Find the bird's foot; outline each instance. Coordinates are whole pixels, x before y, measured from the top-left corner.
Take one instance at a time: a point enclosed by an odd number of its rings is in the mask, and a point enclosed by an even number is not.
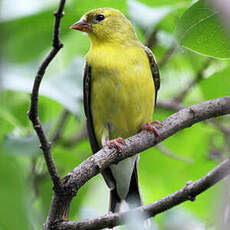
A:
[[[152,131],[157,137],[160,137],[159,133],[157,129],[154,125],[157,125],[162,126],[162,123],[156,120],[153,121],[149,122],[146,122],[148,123],[142,125],[141,127],[141,131],[142,130]]]
[[[108,147],[113,146],[115,146],[120,152],[122,149],[121,144],[125,144],[125,140],[123,138],[119,137],[118,138],[111,140],[107,141],[106,143]]]

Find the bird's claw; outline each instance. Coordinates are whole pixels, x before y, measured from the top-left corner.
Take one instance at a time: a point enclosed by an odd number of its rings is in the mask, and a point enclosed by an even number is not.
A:
[[[113,146],[115,146],[120,152],[122,149],[121,144],[125,144],[125,140],[122,138],[121,137],[111,140],[107,141],[106,143],[108,147]]]
[[[142,125],[141,127],[141,131],[142,130],[152,131],[157,137],[160,137],[160,135],[157,129],[154,125],[157,125],[162,126],[164,125],[160,122],[156,120],[150,122],[146,122],[148,123]]]

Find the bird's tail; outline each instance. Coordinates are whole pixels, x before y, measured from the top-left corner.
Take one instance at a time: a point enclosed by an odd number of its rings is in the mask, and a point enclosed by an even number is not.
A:
[[[143,204],[139,187],[138,180],[138,172],[137,170],[138,158],[135,163],[135,166],[132,175],[130,183],[129,191],[126,197],[125,201],[128,205],[128,208],[131,209],[144,205]],[[115,186],[115,188],[110,191],[110,201],[109,212],[115,213],[116,212],[124,211],[121,207],[122,201],[119,197]],[[151,223],[150,219],[143,221],[143,229],[148,229],[151,227]],[[141,223],[142,222],[142,218],[140,217],[139,219]],[[131,220],[127,220],[128,222]]]
[[[129,209],[132,209],[138,207],[142,205],[142,201],[140,192],[139,188],[138,179],[138,174],[137,170],[138,158],[135,162],[135,164],[133,172],[131,178],[129,190],[125,200],[127,203],[129,207]],[[122,200],[120,199],[115,186],[115,188],[110,191],[110,201],[109,212],[113,212],[112,213],[121,211],[120,208]]]

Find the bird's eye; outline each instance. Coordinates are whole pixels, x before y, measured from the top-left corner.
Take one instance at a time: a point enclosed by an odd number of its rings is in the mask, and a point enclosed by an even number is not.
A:
[[[100,14],[96,16],[96,20],[99,21],[100,21],[104,20],[105,16],[102,14]]]

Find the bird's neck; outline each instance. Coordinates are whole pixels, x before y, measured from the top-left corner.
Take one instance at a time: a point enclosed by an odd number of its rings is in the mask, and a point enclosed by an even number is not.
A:
[[[112,37],[110,37],[107,39],[101,39],[93,36],[89,36],[90,38],[91,49],[108,46],[118,47],[119,48],[123,48],[132,46],[136,46],[140,43],[139,42],[136,37],[130,38],[116,36]]]
[[[91,43],[91,48],[102,46],[106,46],[107,45],[117,47],[127,47],[134,46],[138,44],[138,40],[135,32],[132,27],[131,28],[127,28],[127,30],[125,31],[121,30],[113,31],[108,31],[104,30],[103,32],[99,33],[88,33]]]

